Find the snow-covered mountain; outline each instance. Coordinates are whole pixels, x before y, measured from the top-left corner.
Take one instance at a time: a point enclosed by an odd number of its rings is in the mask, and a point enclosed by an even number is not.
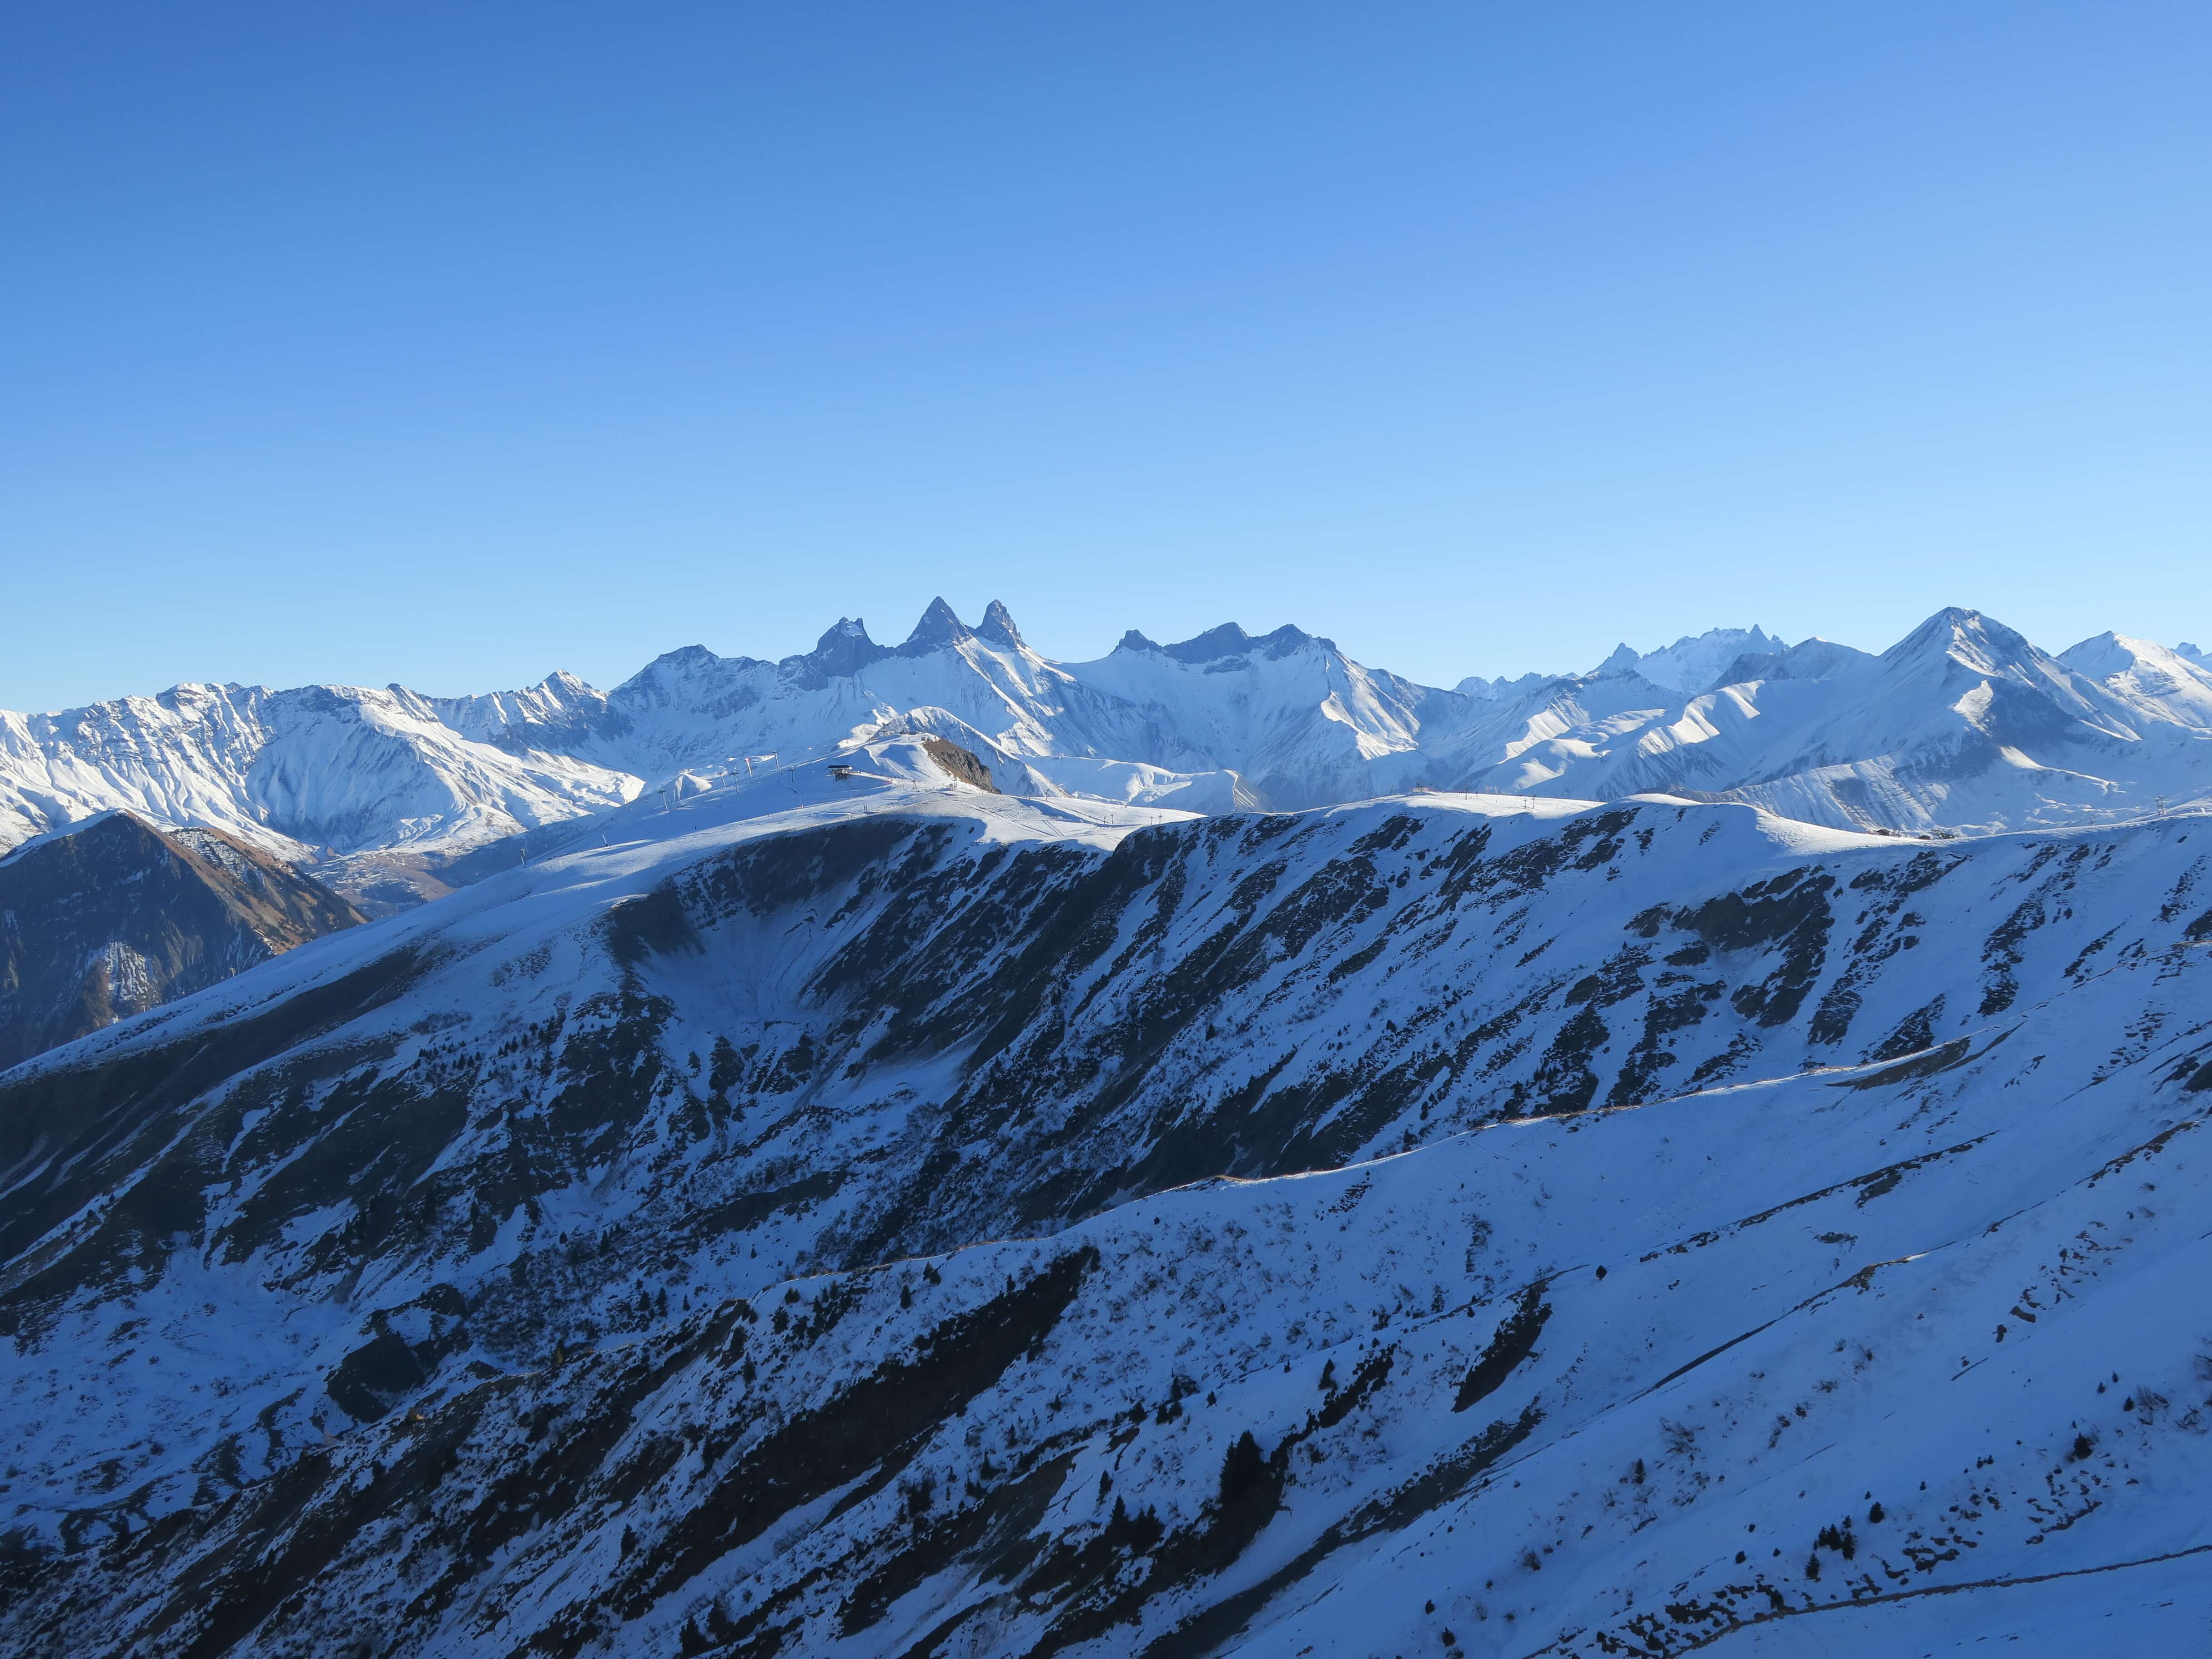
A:
[[[1039,655],[996,602],[972,629],[939,599],[899,647],[877,645],[858,619],[842,619],[808,653],[773,662],[689,647],[662,657],[610,692],[561,673],[523,691],[434,699],[403,689],[188,687],[57,715],[0,714],[0,846],[118,807],[164,824],[211,826],[301,860],[372,910],[447,891],[453,860],[477,849],[705,780],[804,763],[896,732],[931,731],[985,757],[1005,791],[1204,810],[1303,810],[1419,787],[1608,799],[1650,791],[1745,802],[1835,827],[1920,834],[2114,821],[2212,791],[2212,671],[2187,652],[2105,635],[2055,659],[1978,612],[1947,610],[1878,658],[1819,639],[1789,647],[1759,629],[1720,629],[1641,656],[1626,646],[1592,673],[1426,687],[1351,660],[1331,641],[1287,626],[1256,638],[1231,623],[1165,647],[1133,631],[1104,659],[1066,664]]]
[[[2199,731],[2212,730],[2212,666],[2186,644],[2172,649],[2109,632],[2084,641],[2063,653],[2059,659],[2067,668],[2101,684],[2120,698],[2148,725],[2169,724]]]
[[[1354,664],[1331,642],[1287,627],[1256,640],[1232,623],[1164,647],[1132,630],[1109,656],[1091,663],[1053,663],[1027,646],[1004,606],[994,603],[972,630],[939,599],[899,647],[877,646],[858,619],[842,619],[808,654],[776,662],[716,657],[697,647],[665,655],[605,697],[575,684],[549,682],[527,695],[440,705],[442,716],[462,734],[525,758],[558,752],[647,777],[682,769],[725,769],[748,753],[805,758],[894,726],[915,710],[942,711],[990,750],[1032,766],[1044,792],[1087,793],[1088,769],[1063,762],[1107,762],[1182,777],[1234,774],[1231,789],[1242,805],[1286,811],[1376,793],[1376,761],[1415,752],[1422,730],[1463,718],[1466,700]]]
[[[1739,677],[1728,672],[1740,658],[1771,656],[1788,649],[1785,642],[1755,626],[1748,629],[1717,628],[1700,635],[1682,637],[1670,646],[1642,654],[1623,642],[1595,672],[1600,676],[1632,672],[1653,685],[1691,695]]]
[[[520,758],[473,740],[445,722],[431,702],[401,688],[311,687],[281,692],[236,686],[183,685],[164,693],[48,715],[0,712],[0,836],[7,846],[106,811],[126,810],[156,823],[218,828],[295,858],[320,850],[339,854],[416,844],[469,845],[617,803],[636,793],[635,780],[550,751]]]
[[[810,653],[774,663],[688,648],[665,655],[609,693],[560,673],[526,690],[466,698],[428,698],[403,689],[189,687],[54,715],[0,714],[0,835],[9,844],[118,806],[162,823],[211,824],[295,857],[399,854],[431,860],[630,800],[689,770],[711,776],[815,757],[885,731],[947,716],[986,750],[1030,765],[1022,780],[1033,791],[1121,799],[1182,793],[1212,808],[1304,806],[1376,793],[1373,759],[1412,750],[1428,708],[1451,714],[1462,700],[1351,663],[1330,643],[1286,628],[1255,641],[1231,624],[1178,646],[1158,647],[1133,634],[1097,664],[1055,665],[1030,650],[1000,605],[971,630],[939,600],[900,647],[877,646],[857,619],[840,621]],[[368,862],[388,874],[398,861],[373,855]]]
[[[1356,1653],[1752,1654],[1801,1629],[1838,1654],[1944,1650],[1947,1629],[2172,1652],[2208,1616],[2201,1281],[2212,1202],[2193,1134],[2212,1108],[2212,813],[1931,844],[1827,830],[1735,804],[1421,794],[1291,815],[1190,814],[988,791],[934,734],[904,733],[757,778],[709,779],[608,814],[600,836],[508,865],[437,903],[330,937],[0,1077],[0,1404],[11,1449],[0,1617],[9,1650],[165,1655]]]
[[[1448,787],[1609,799],[1653,790],[1697,799],[1741,801],[1812,823],[1912,834],[2117,821],[2212,792],[2212,755],[2201,705],[2212,678],[2176,653],[2105,636],[2054,659],[2011,629],[1975,611],[1943,611],[1877,658],[1822,640],[1731,662],[1717,685],[1682,702],[1644,678],[1632,664],[1548,684],[1435,745],[1424,780]]]

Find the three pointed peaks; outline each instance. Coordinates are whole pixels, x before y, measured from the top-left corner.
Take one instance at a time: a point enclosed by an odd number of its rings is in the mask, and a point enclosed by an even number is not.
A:
[[[1026,648],[1009,610],[996,599],[988,607],[981,630],[969,628],[942,596],[933,599],[905,641],[895,649],[872,641],[861,617],[842,617],[821,635],[813,651],[804,657],[787,659],[787,666],[804,678],[851,676],[888,657],[921,657],[976,639],[1006,648]]]

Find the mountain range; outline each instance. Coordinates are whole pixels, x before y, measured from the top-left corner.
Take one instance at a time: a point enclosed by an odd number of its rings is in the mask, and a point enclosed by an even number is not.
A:
[[[1060,664],[1036,653],[999,603],[971,629],[939,599],[900,647],[878,646],[858,620],[841,620],[810,653],[773,662],[688,648],[667,653],[610,692],[561,673],[523,691],[448,699],[387,688],[189,686],[56,714],[0,714],[0,846],[118,808],[158,824],[216,828],[300,862],[376,912],[447,890],[438,873],[455,854],[699,781],[809,760],[895,730],[930,730],[987,758],[1005,789],[1204,811],[1304,810],[1419,787],[1612,799],[1644,792],[1743,802],[1838,829],[1972,832],[2116,820],[2212,793],[2212,672],[2197,652],[2103,634],[2054,657],[1979,612],[1945,610],[1878,657],[1816,638],[1790,646],[1759,629],[1717,629],[1641,657],[1625,645],[1591,672],[1431,688],[1352,661],[1332,641],[1287,626],[1255,638],[1232,623],[1165,647],[1132,630],[1105,659]]]
[[[9,726],[20,845],[0,863],[23,1042],[57,1044],[0,1075],[0,1650],[184,1659],[450,1656],[1554,1656],[2189,1652],[2212,1626],[2212,1326],[2198,1315],[2212,1206],[2197,1130],[2212,1121],[2212,675],[2194,652],[2102,635],[2053,658],[1975,612],[1944,611],[1882,655],[1727,629],[1575,676],[1432,690],[1351,664],[1325,639],[1230,629],[1064,665],[1030,653],[1001,606],[970,630],[941,605],[895,650],[849,622],[779,665],[679,651],[608,694],[567,679],[492,698],[204,688]]]

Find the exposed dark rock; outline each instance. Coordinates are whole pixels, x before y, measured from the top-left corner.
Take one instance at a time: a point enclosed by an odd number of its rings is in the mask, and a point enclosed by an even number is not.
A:
[[[929,737],[922,740],[925,751],[951,776],[988,793],[1000,793],[988,769],[980,758],[969,750],[941,738]]]
[[[363,921],[361,911],[318,882],[241,842],[210,829],[161,831],[128,813],[115,812],[32,843],[0,862],[0,1070],[101,1027],[215,984],[307,940]]]
[[[917,656],[958,644],[975,636],[941,597],[933,599],[905,642],[897,648],[896,655]]]

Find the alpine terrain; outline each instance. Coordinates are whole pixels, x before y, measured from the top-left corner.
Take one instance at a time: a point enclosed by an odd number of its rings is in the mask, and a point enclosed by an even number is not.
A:
[[[1103,659],[1061,664],[1036,653],[999,603],[971,629],[939,599],[898,647],[878,646],[858,619],[839,621],[810,653],[772,662],[687,647],[665,655],[610,692],[561,672],[526,690],[461,698],[332,685],[285,690],[199,684],[54,714],[0,714],[0,848],[116,808],[158,823],[213,827],[300,861],[380,913],[445,892],[453,858],[502,839],[907,732],[939,735],[985,758],[1002,788],[1199,811],[1302,810],[1419,787],[1609,799],[1650,791],[1744,802],[1839,829],[1976,832],[2122,820],[2212,793],[2212,668],[2197,652],[2105,634],[2054,657],[1979,612],[1943,611],[1879,657],[1816,638],[1790,646],[1760,629],[1719,629],[1644,656],[1624,645],[1593,672],[1426,687],[1351,660],[1331,641],[1286,626],[1255,638],[1232,623],[1164,647],[1133,630]]]
[[[62,714],[0,716],[2,965],[0,1199],[0,1652],[173,1659],[291,1656],[1376,1656],[2190,1655],[2212,1640],[2212,691],[2201,654],[2107,634],[2052,656],[1978,612],[1945,611],[1881,654],[1729,628],[1577,673],[1420,687],[1291,627],[1048,660],[997,604],[971,629],[940,601],[896,648],[849,621],[781,663],[677,651],[607,693],[563,675],[510,695],[195,686]]]
[[[0,1068],[107,1024],[210,985],[314,937],[363,921],[360,911],[298,870],[222,831],[202,828],[158,829],[118,810],[35,840],[0,860]]]

